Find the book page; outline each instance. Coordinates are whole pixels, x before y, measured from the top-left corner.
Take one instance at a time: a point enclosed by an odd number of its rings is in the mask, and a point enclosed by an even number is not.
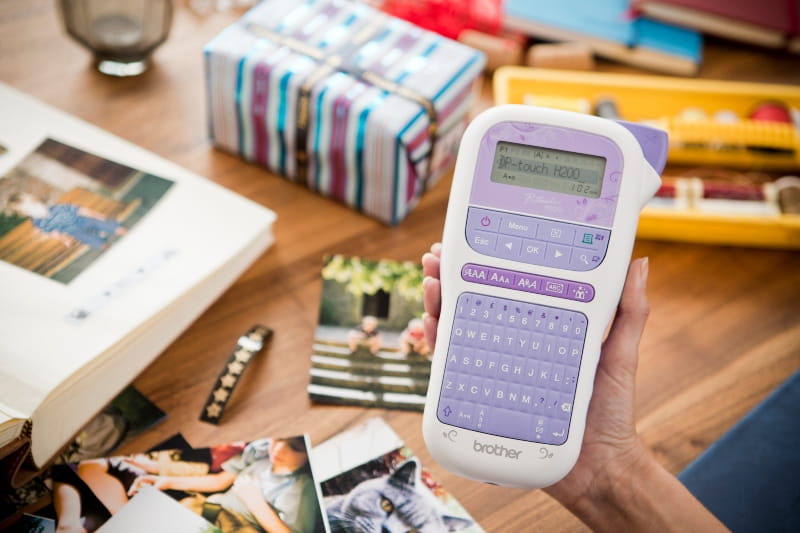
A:
[[[165,309],[222,273],[231,260],[254,246],[260,251],[271,243],[272,212],[151,153],[0,84],[0,144],[8,149],[0,158],[0,208],[7,232],[0,236],[0,292],[5,296],[0,311],[0,410],[10,417],[29,419],[45,399],[69,380],[78,381],[83,370],[92,365],[113,376],[114,364],[102,360],[117,347],[134,340],[131,335],[148,335],[141,328]],[[137,372],[157,355],[157,351],[137,360]],[[120,384],[115,393],[136,374],[114,377]],[[98,408],[111,397],[100,399]]]

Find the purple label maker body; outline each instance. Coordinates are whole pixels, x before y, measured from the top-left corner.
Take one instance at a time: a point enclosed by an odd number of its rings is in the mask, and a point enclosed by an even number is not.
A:
[[[464,134],[458,156],[444,229],[441,267],[442,307],[423,422],[423,435],[433,456],[448,469],[471,479],[518,487],[542,487],[554,483],[568,473],[578,458],[602,337],[617,305],[628,266],[641,207],[657,191],[667,152],[666,133],[651,128],[581,114],[527,106],[508,105],[491,108],[475,118]]]

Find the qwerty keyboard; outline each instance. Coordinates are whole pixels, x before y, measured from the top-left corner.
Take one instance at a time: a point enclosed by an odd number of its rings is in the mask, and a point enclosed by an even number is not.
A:
[[[566,442],[587,326],[587,318],[583,313],[508,299],[464,292],[458,298],[438,408],[438,417],[441,422],[463,428],[500,436],[556,445]]]

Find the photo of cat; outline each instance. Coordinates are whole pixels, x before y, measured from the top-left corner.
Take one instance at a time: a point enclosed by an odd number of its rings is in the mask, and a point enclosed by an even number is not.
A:
[[[378,477],[365,479],[356,485],[346,494],[331,495],[323,499],[332,533],[365,533],[379,531],[394,533],[413,531],[420,533],[462,531],[475,523],[470,519],[444,514],[439,510],[436,499],[432,493],[417,489],[422,482],[419,474],[421,468],[416,458],[412,458],[405,461],[392,472]]]
[[[424,468],[419,459],[400,439],[382,418],[374,418],[347,430],[316,446],[313,451],[314,468],[319,477],[323,503],[331,533],[363,533],[379,531],[386,533],[437,533],[441,532],[482,533],[482,529],[457,500]]]

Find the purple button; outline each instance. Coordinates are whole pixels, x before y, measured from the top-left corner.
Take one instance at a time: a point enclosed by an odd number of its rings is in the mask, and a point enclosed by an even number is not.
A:
[[[466,264],[462,267],[461,276],[464,281],[486,284],[489,276],[489,269],[488,267],[472,264]]]
[[[573,399],[571,394],[561,394],[560,396],[559,413],[558,418],[565,420],[569,420],[570,416],[571,416],[573,403],[572,404]]]
[[[577,248],[573,248],[571,258],[569,262],[570,269],[578,271],[586,271],[594,269],[601,263],[604,256],[604,251],[600,252],[587,249]]]
[[[474,418],[473,420],[475,429],[481,431],[485,431],[488,425],[490,410],[490,408],[480,405],[475,408],[473,414]]]
[[[538,416],[534,416],[533,436],[533,440],[544,443],[549,443],[549,439],[548,437],[547,430],[549,426],[547,417],[540,415]]]
[[[576,301],[587,302],[592,301],[595,295],[595,290],[590,284],[575,282],[570,282],[567,294],[568,298]]]
[[[521,406],[521,388],[519,384],[511,383],[508,388],[507,393],[506,404],[510,409],[520,410]]]
[[[520,256],[522,245],[522,238],[503,235],[498,235],[494,255],[505,259],[518,260]]]
[[[545,280],[543,286],[542,290],[542,294],[554,296],[563,297],[567,294],[568,284],[566,281],[550,278]]]
[[[520,329],[517,334],[514,345],[513,353],[518,355],[523,356],[527,355],[527,351],[529,347],[530,339],[530,332],[524,329]]]
[[[448,398],[452,399],[456,397],[457,382],[460,377],[458,373],[450,370],[446,370],[443,380],[441,398]]]
[[[546,407],[545,412],[547,416],[552,417],[556,417],[558,413],[560,402],[560,393],[555,390],[548,390],[546,394]]]
[[[475,351],[471,348],[463,348],[456,361],[459,366],[459,371],[466,373],[474,373],[475,355]],[[450,361],[448,358],[448,364]]]
[[[491,232],[497,232],[501,217],[499,213],[491,211],[470,207],[468,212],[467,223],[467,229],[478,229]]]
[[[567,364],[571,365],[577,368],[579,365],[581,359],[583,347],[583,339],[579,340],[575,340],[571,341],[570,346],[570,350],[568,354],[567,360]]]
[[[475,405],[469,402],[460,402],[454,410],[456,421],[456,425],[466,429],[474,429],[476,417],[475,416]]]
[[[506,270],[489,268],[488,271],[488,279],[485,283],[492,286],[508,288],[514,289],[514,274],[511,272]]]
[[[541,288],[542,278],[534,275],[521,273],[516,273],[514,288],[522,291],[534,293],[538,293]]]
[[[565,269],[569,268],[572,248],[569,246],[559,244],[549,243],[546,245],[545,260],[544,264],[551,267]]]
[[[545,411],[545,400],[546,390],[540,387],[535,387],[534,399],[533,408],[533,412],[539,414],[543,414]]]
[[[531,425],[531,415],[513,410],[496,407],[492,409],[491,416],[488,426],[488,431],[494,434],[508,436],[509,438],[528,439],[529,437],[528,429]]]
[[[582,227],[578,227],[575,231],[574,239],[572,245],[579,247],[599,251],[604,253],[607,248],[610,231],[601,229]]]
[[[525,356],[525,366],[522,370],[522,377],[525,384],[531,386],[536,385],[536,378],[539,374],[539,359],[527,353],[528,348],[527,343],[524,348],[521,350]]]
[[[558,336],[556,344],[556,350],[554,360],[564,363],[568,357],[570,345],[570,341]]]
[[[475,402],[480,400],[480,396],[482,385],[483,379],[480,377],[472,376],[467,390],[467,396],[471,402]]]
[[[544,436],[542,442],[547,444],[562,445],[567,439],[569,420],[550,419]]]
[[[559,391],[562,389],[565,378],[565,366],[558,364],[554,364],[552,372],[553,372],[552,378],[553,384],[553,390]]]
[[[585,337],[587,324],[587,318],[582,313],[578,314],[573,322],[572,333],[572,338],[581,340]]]
[[[544,242],[540,241],[525,239],[522,244],[520,259],[526,263],[542,265],[545,261],[546,244]]]
[[[536,237],[537,224],[536,219],[529,217],[514,215],[504,213],[501,218],[498,231],[502,234],[523,237],[532,238]]]
[[[466,319],[460,318],[456,318],[453,325],[451,339],[451,343],[455,345],[462,345],[466,343],[468,329],[470,328],[469,323]]]
[[[469,384],[470,376],[468,375],[459,373],[456,381],[455,382],[455,399],[460,400],[468,400],[467,393],[467,388]]]
[[[497,239],[497,234],[485,232],[484,231],[470,230],[467,231],[468,243],[472,249],[480,253],[488,255],[493,255],[493,253]]]
[[[458,409],[459,402],[451,400],[445,400],[439,402],[438,411],[438,417],[440,421],[451,424],[455,422],[456,417],[456,413],[455,409]]]
[[[539,367],[539,372],[537,376],[537,385],[545,389],[549,387],[550,383],[550,378],[552,370],[552,363],[548,362],[542,362]]]
[[[575,231],[574,226],[562,223],[543,220],[538,225],[536,237],[538,240],[545,241],[549,243],[557,243],[569,245],[573,243]]]
[[[575,391],[577,382],[578,372],[578,367],[565,366],[565,374],[563,386],[564,391],[571,394]]]
[[[504,377],[501,377],[501,379],[496,380],[495,383],[494,395],[492,399],[491,405],[495,407],[504,407],[506,403],[508,384]]]

